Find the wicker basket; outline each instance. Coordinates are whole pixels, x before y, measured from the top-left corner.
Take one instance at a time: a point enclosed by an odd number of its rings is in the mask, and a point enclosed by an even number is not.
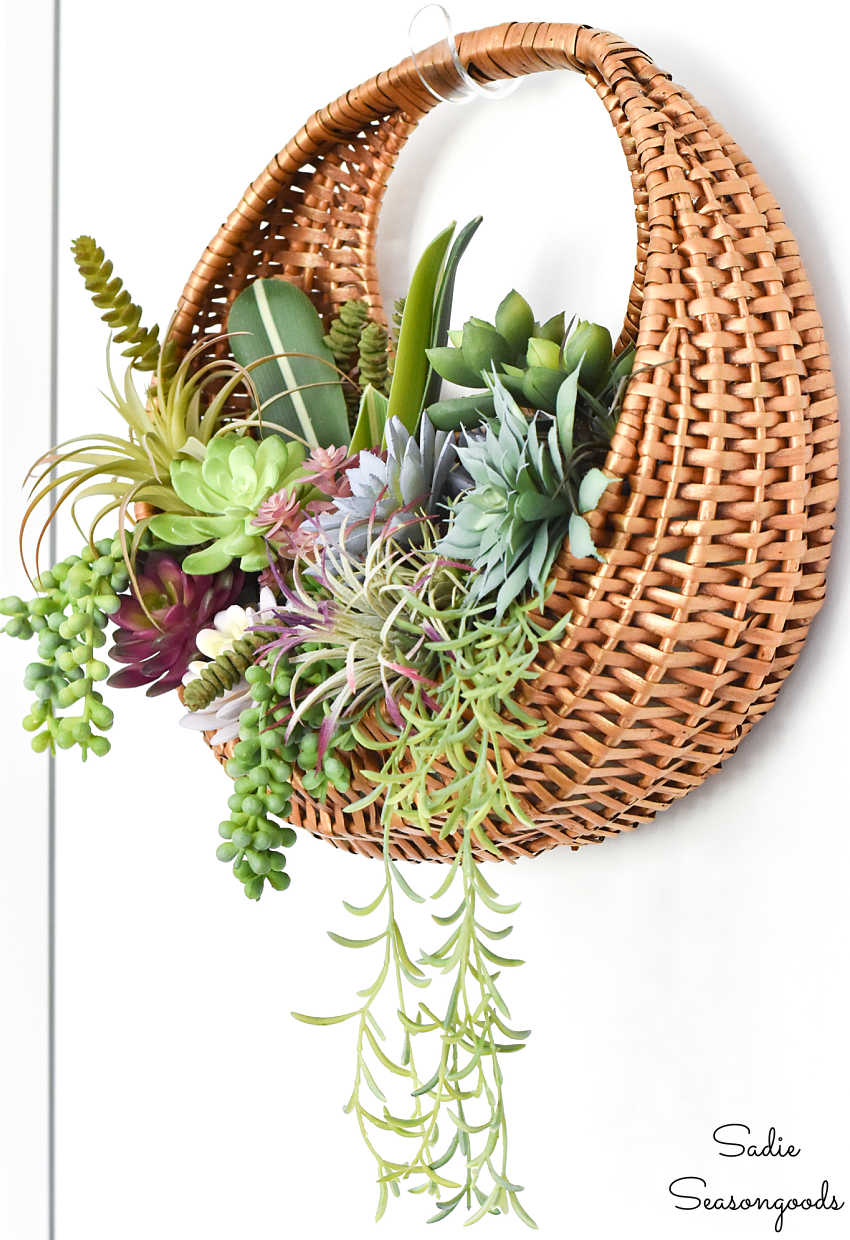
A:
[[[637,341],[636,366],[606,465],[617,478],[592,521],[605,563],[559,557],[549,611],[573,613],[567,637],[548,646],[527,699],[547,722],[546,734],[513,765],[510,779],[534,825],[490,830],[506,859],[535,854],[558,844],[594,843],[645,822],[714,772],[776,699],[823,599],[837,493],[837,410],[827,345],[796,242],[759,174],[720,125],[643,53],[610,33],[567,24],[514,23],[459,36],[460,62],[481,81],[561,68],[578,69],[595,89],[615,125],[631,172],[637,220],[637,262],[620,343]],[[412,128],[438,102],[419,75],[426,64],[430,81],[451,83],[455,71],[445,44],[380,74],[315,114],[263,171],[210,243],[184,289],[173,331],[181,347],[221,332],[233,297],[254,277],[275,275],[301,285],[325,316],[352,295],[366,299],[376,320],[384,321],[374,262],[378,216],[387,179]],[[299,790],[293,804],[292,822],[351,851],[375,855],[382,849],[378,807],[348,815],[335,792],[321,806]],[[390,835],[394,856],[430,860],[452,858],[454,843],[398,825]],[[371,786],[355,777],[354,795]]]

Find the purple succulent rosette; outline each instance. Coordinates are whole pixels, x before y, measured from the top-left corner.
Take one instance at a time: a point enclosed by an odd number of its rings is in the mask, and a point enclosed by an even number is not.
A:
[[[155,696],[177,688],[196,653],[196,636],[215,616],[238,598],[244,585],[244,574],[234,566],[214,575],[191,575],[184,572],[176,559],[168,553],[152,552],[146,559],[138,583],[139,595],[145,606],[132,594],[124,595],[115,617],[114,645],[108,653],[112,659],[127,666],[111,675],[108,682],[111,686],[123,688],[147,686],[147,696]]]

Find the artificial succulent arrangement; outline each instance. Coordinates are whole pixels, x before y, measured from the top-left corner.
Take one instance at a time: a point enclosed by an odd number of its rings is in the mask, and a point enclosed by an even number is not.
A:
[[[36,461],[21,537],[40,506],[49,508],[36,543],[35,598],[0,601],[7,635],[37,641],[38,657],[24,673],[34,699],[24,722],[37,752],[79,746],[83,757],[105,755],[113,717],[101,687],[180,690],[185,723],[225,750],[232,786],[217,848],[251,899],[290,885],[286,852],[296,840],[288,821],[294,791],[320,802],[332,791],[353,812],[379,806],[385,846],[377,895],[350,915],[379,923],[361,936],[331,935],[345,948],[374,950],[377,972],[340,1015],[298,1017],[318,1025],[350,1021],[354,1031],[354,1085],[347,1105],[377,1166],[378,1216],[403,1187],[434,1196],[437,1220],[463,1207],[471,1220],[512,1212],[533,1227],[509,1167],[502,1061],[529,1036],[513,1024],[501,989],[504,970],[521,963],[497,950],[514,907],[501,902],[475,856],[499,854],[499,825],[531,824],[512,789],[503,755],[527,750],[546,727],[522,697],[542,650],[569,622],[544,615],[553,564],[565,545],[575,557],[600,557],[588,518],[612,480],[603,468],[632,361],[631,349],[615,356],[606,328],[556,314],[540,324],[519,292],[509,291],[490,322],[476,318],[450,331],[455,272],[481,219],[442,231],[420,257],[390,335],[363,300],[350,299],[324,324],[304,291],[283,279],[256,279],[243,289],[229,311],[226,357],[206,340],[181,356],[142,316],[93,239],[81,236],[72,247],[80,272],[127,365],[119,381],[106,360],[111,400],[124,432],[97,433],[59,445]],[[390,822],[451,838],[455,857],[433,899],[454,907],[434,914],[438,942],[418,955],[405,946],[398,902],[423,901],[389,853]],[[46,530],[66,502],[85,545],[43,572],[38,561]],[[440,977],[449,983],[442,1007],[428,989]],[[95,506],[85,528],[78,520],[82,500]],[[443,380],[473,391],[443,396]]]

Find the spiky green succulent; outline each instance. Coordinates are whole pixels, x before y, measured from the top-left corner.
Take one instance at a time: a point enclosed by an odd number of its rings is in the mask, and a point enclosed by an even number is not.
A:
[[[210,544],[184,558],[183,569],[189,573],[216,573],[237,559],[245,571],[258,572],[267,566],[268,556],[262,529],[254,524],[257,509],[268,496],[284,487],[297,488],[303,479],[304,449],[299,443],[273,436],[259,443],[248,437],[229,432],[213,440],[202,460],[175,460],[171,467],[171,484],[180,501],[193,511],[189,513],[162,512],[149,523],[155,535],[169,544],[186,547]]]
[[[450,332],[450,346],[427,350],[431,365],[442,378],[464,387],[481,388],[486,375],[496,370],[504,386],[522,405],[554,413],[558,392],[566,377],[579,367],[579,402],[586,405],[588,417],[609,415],[621,382],[631,371],[634,350],[627,349],[614,358],[610,333],[603,325],[578,321],[566,339],[565,314],[555,315],[542,325],[536,322],[528,302],[513,289],[499,305],[494,323],[471,317],[460,332]],[[483,414],[493,414],[491,395],[484,389],[470,396],[439,401],[429,406],[428,413],[437,426],[447,429],[479,423]]]
[[[317,518],[321,540],[331,547],[343,543],[347,556],[361,557],[374,537],[391,535],[400,546],[421,542],[424,518],[435,515],[446,492],[450,473],[456,462],[455,444],[450,433],[437,430],[427,418],[422,418],[418,436],[409,433],[398,419],[392,418],[386,425],[386,456],[362,450],[357,464],[346,472],[352,494],[333,498],[334,507]]]
[[[173,340],[165,340],[164,349],[160,342],[158,324],[146,329],[141,323],[142,311],[140,306],[133,303],[130,294],[119,277],[115,276],[112,262],[106,258],[103,250],[92,237],[83,235],[76,238],[72,244],[74,259],[95,305],[102,312],[101,318],[110,328],[115,343],[123,347],[122,356],[130,358],[138,371],[154,371],[159,369],[166,381],[172,377],[176,367],[175,346]],[[161,350],[164,358],[160,365]]]
[[[587,444],[575,446],[574,431],[578,375],[576,368],[560,387],[555,417],[540,413],[528,420],[496,374],[488,379],[495,406],[495,418],[486,422],[482,431],[467,433],[465,444],[456,449],[463,469],[469,474],[471,486],[455,504],[449,531],[436,546],[443,555],[469,562],[476,572],[470,587],[470,603],[494,596],[495,613],[499,619],[513,600],[529,588],[542,595],[553,563],[566,536],[574,555],[600,558],[583,514],[594,508],[610,480],[599,468],[586,469],[593,453]]]

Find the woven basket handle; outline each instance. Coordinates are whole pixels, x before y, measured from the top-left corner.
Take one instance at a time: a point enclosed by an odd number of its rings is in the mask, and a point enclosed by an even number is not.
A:
[[[386,321],[378,287],[375,248],[380,204],[394,162],[413,128],[438,102],[422,77],[439,93],[450,93],[458,78],[449,43],[443,41],[365,82],[316,112],[255,180],[209,245],[185,287],[171,331],[182,349],[196,338],[223,330],[228,307],[243,285],[258,276],[281,275],[309,291],[325,315],[349,297],[365,297],[377,319]],[[582,72],[603,100],[623,146],[632,177],[637,223],[637,260],[620,345],[635,339],[642,301],[648,242],[645,169],[637,155],[633,127],[659,106],[649,95],[654,85],[668,79],[645,54],[614,35],[573,24],[507,23],[457,36],[457,57],[470,75],[482,82],[564,68]]]
[[[669,75],[660,71],[646,54],[615,35],[578,24],[507,23],[458,36],[455,55],[468,74],[483,83],[557,69],[569,69],[583,74],[601,97],[618,134],[631,172],[638,231],[637,261],[619,348],[635,339],[642,301],[646,264],[646,191],[645,178],[631,131],[627,100],[619,98],[614,87],[625,80],[632,82],[631,107],[649,104],[648,92],[654,80],[669,81]],[[458,76],[450,43],[444,41],[417,55],[413,69],[439,94],[450,94]],[[398,71],[409,77],[409,61],[401,63]]]

